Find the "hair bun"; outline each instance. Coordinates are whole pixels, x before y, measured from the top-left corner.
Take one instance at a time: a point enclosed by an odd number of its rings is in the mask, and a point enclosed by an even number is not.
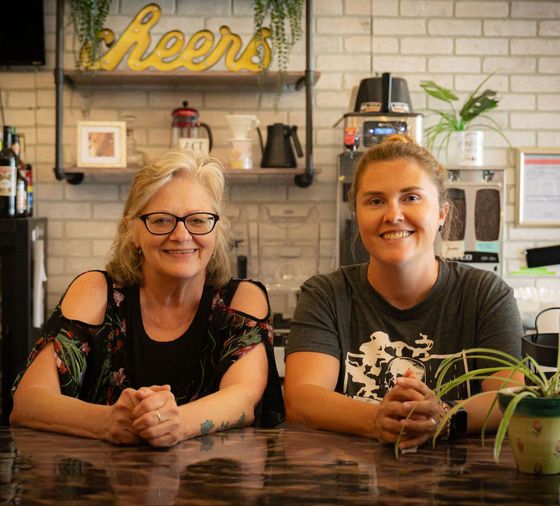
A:
[[[382,142],[385,143],[401,142],[407,144],[416,144],[415,140],[413,138],[406,134],[396,133],[398,134],[391,134],[384,138]]]

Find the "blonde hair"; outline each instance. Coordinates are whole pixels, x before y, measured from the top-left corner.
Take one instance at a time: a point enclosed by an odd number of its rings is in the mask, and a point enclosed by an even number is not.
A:
[[[106,269],[114,279],[126,285],[142,284],[141,257],[138,253],[134,238],[133,224],[153,196],[165,185],[180,174],[187,174],[191,176],[206,189],[214,212],[221,217],[216,225],[216,241],[214,249],[206,269],[206,282],[216,287],[224,286],[230,279],[231,273],[229,252],[231,245],[229,221],[223,212],[225,200],[225,182],[222,165],[218,160],[198,151],[170,151],[161,158],[148,164],[137,173],[131,186],[120,223],[111,250],[111,257]]]

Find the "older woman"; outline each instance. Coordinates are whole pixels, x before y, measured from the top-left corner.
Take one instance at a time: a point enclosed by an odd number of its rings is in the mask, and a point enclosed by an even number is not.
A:
[[[131,187],[106,271],[87,271],[72,282],[47,324],[44,333],[32,351],[26,368],[16,380],[13,411],[9,420],[12,424],[106,440],[114,443],[135,444],[144,440],[155,446],[171,446],[184,439],[215,431],[252,424],[255,419],[255,407],[266,418],[262,424],[274,424],[282,419],[281,395],[270,344],[272,333],[268,300],[263,286],[259,283],[230,278],[228,222],[221,213],[224,199],[224,177],[219,163],[198,153],[172,152],[138,172]],[[269,377],[267,399],[260,403]]]
[[[478,392],[488,392],[455,416],[443,433],[449,437],[479,430],[501,382],[498,376],[470,386],[471,390],[458,391],[441,405],[433,392],[434,374],[441,359],[472,347],[489,347],[520,355],[522,327],[511,288],[493,273],[473,268],[463,263],[445,260],[435,255],[434,244],[448,217],[449,207],[446,191],[447,172],[428,151],[404,136],[394,136],[364,152],[357,165],[350,196],[361,239],[370,256],[369,263],[344,267],[330,274],[316,276],[304,283],[292,323],[287,349],[285,395],[288,420],[299,421],[320,428],[357,434],[393,443],[403,428],[402,449],[413,447],[430,440],[450,403]],[[489,429],[496,429],[500,415],[495,407],[489,422]],[[470,365],[465,362],[451,374],[460,375]]]

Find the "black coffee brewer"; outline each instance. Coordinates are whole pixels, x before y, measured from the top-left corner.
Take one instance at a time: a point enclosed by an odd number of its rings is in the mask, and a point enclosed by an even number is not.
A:
[[[266,145],[264,146],[261,164],[261,168],[296,168],[297,164],[292,145],[292,141],[299,158],[303,157],[303,151],[297,133],[297,126],[284,125],[280,123],[267,126],[267,136]],[[261,147],[262,145],[262,137],[261,139]]]

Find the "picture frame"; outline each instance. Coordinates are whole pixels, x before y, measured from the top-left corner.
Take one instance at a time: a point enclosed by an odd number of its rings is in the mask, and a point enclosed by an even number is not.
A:
[[[560,147],[517,147],[517,185],[516,222],[518,226],[535,227],[560,227]]]
[[[122,121],[83,121],[77,123],[77,167],[90,168],[125,168],[127,165],[126,154],[126,122]]]

